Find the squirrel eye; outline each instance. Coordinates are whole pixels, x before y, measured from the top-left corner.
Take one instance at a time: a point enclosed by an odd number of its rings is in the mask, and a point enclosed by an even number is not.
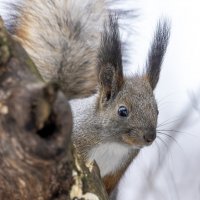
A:
[[[124,106],[120,106],[118,110],[118,115],[122,117],[127,117],[128,115],[128,109]]]
[[[157,108],[157,115],[159,115],[159,110]]]

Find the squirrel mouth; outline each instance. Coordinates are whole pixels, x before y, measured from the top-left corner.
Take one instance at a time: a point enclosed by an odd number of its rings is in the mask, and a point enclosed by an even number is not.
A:
[[[140,149],[145,146],[150,146],[156,138],[156,129],[154,128],[149,128],[147,129],[146,129],[130,131],[127,133],[122,134],[121,139],[122,137],[122,140],[125,144],[130,145],[134,148]]]
[[[144,146],[145,146],[144,140],[143,142],[140,138],[138,138],[134,137],[127,134],[123,134],[125,135],[122,135],[122,141],[126,144],[133,147],[135,149],[140,149]]]

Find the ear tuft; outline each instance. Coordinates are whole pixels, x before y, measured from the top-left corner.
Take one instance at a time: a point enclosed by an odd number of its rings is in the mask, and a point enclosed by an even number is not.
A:
[[[160,71],[161,71],[161,67],[163,60],[168,44],[168,43],[170,36],[170,23],[166,20],[160,20],[157,25],[156,31],[154,37],[148,56],[148,59],[146,65],[146,73],[152,89],[156,89],[155,88],[159,79]]]
[[[101,96],[107,100],[113,99],[116,96],[123,84],[123,72],[122,59],[121,44],[118,25],[118,20],[116,16],[117,15],[113,15],[109,14],[109,20],[105,22],[104,26],[104,30],[102,34],[101,40],[101,44],[99,49],[98,58],[98,68],[99,80]]]

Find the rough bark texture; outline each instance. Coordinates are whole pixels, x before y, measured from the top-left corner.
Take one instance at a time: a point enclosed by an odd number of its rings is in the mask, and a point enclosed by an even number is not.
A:
[[[73,149],[70,139],[72,127],[72,117],[70,108],[66,98],[56,85],[52,83],[43,83],[41,78],[34,65],[20,45],[11,39],[3,27],[3,23],[0,18],[0,200],[7,200],[58,200],[71,199],[104,200],[108,199],[107,195],[100,179],[98,168],[92,164],[87,168]]]

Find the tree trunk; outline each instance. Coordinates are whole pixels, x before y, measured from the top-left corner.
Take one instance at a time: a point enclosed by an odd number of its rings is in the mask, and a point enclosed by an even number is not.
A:
[[[72,117],[71,110],[66,98],[55,83],[44,83],[37,70],[34,64],[20,45],[11,38],[3,27],[3,23],[0,18],[0,199],[3,200],[62,200],[69,199],[104,200],[108,199],[106,192],[100,178],[98,168],[95,164],[90,164],[90,167],[86,167],[73,148],[71,143]]]

